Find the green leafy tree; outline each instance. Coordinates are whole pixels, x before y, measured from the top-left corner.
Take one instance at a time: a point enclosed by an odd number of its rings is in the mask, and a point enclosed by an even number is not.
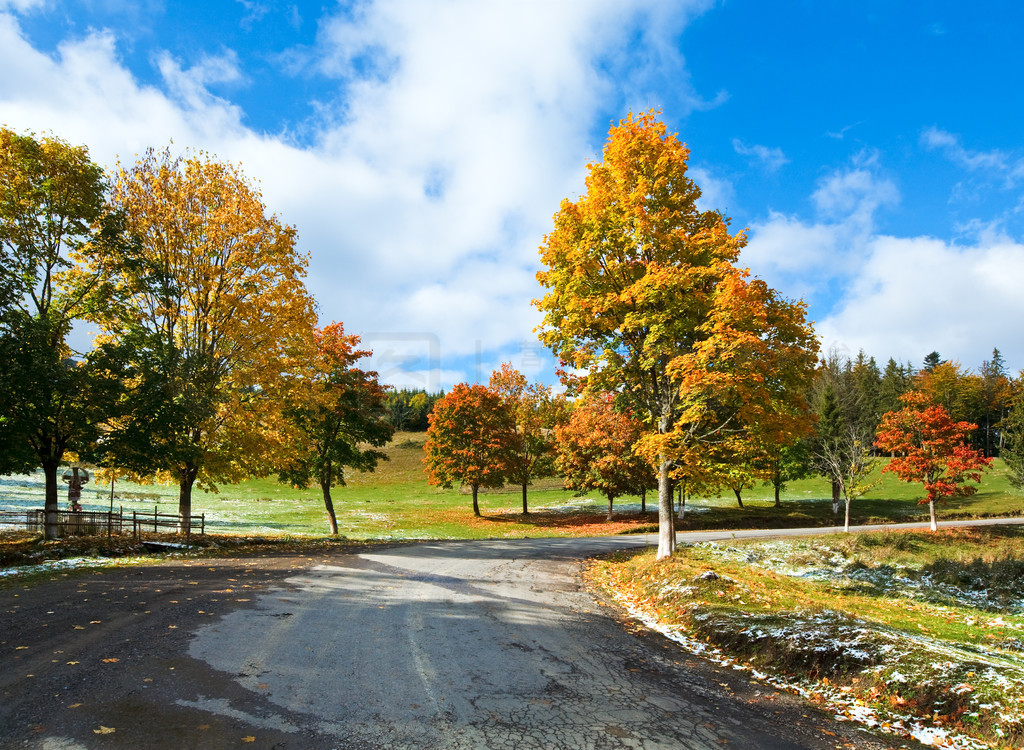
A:
[[[910,365],[903,365],[890,358],[887,363],[881,379],[879,390],[879,408],[882,414],[900,409],[899,397],[911,389],[914,372]]]
[[[765,451],[759,461],[760,467],[766,480],[773,487],[775,508],[781,507],[781,494],[786,488],[788,483],[808,477],[812,471],[812,460],[809,439],[801,439],[787,445],[775,444]]]
[[[373,471],[380,460],[387,460],[387,454],[377,449],[387,445],[395,430],[386,417],[385,388],[378,383],[376,373],[358,368],[355,364],[372,352],[357,349],[359,336],[345,335],[342,324],[334,323],[315,331],[315,354],[302,377],[290,390],[285,416],[294,430],[287,446],[287,460],[277,473],[280,480],[297,487],[307,487],[315,481],[321,488],[331,535],[338,535],[338,525],[331,492],[332,487],[345,484],[344,471],[346,467],[361,471]]]
[[[1018,379],[1018,391],[1008,410],[1007,416],[1002,420],[1002,434],[1005,440],[1005,448],[1000,455],[1006,466],[1011,484],[1019,488],[1024,488],[1024,390],[1020,390],[1020,385],[1024,383],[1024,370]]]
[[[610,131],[601,162],[589,164],[585,193],[576,203],[565,199],[540,250],[544,268],[537,276],[546,293],[536,304],[545,315],[540,338],[564,363],[585,373],[584,388],[594,393],[612,393],[648,425],[640,448],[659,470],[659,558],[671,555],[675,548],[671,479],[672,466],[696,462],[709,445],[741,440],[754,423],[765,429],[787,430],[791,410],[779,407],[801,400],[812,372],[818,344],[804,318],[804,305],[783,300],[761,281],[749,279],[736,265],[744,234],[730,235],[727,219],[718,212],[698,210],[699,188],[687,174],[688,149],[658,121],[655,112],[625,118]]]
[[[108,416],[100,396],[116,384],[106,380],[90,360],[83,360],[67,343],[73,323],[84,314],[96,277],[85,277],[75,288],[64,283],[75,251],[97,239],[105,185],[102,170],[90,160],[86,147],[73,146],[56,137],[35,138],[0,127],[0,416],[0,472],[22,471],[41,465],[45,478],[45,534],[48,539],[57,537],[58,469],[67,452],[85,450],[97,437],[98,425]]]

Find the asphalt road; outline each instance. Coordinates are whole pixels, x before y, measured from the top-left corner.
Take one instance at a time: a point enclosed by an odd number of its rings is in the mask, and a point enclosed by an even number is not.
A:
[[[613,608],[600,606],[581,585],[580,564],[586,556],[654,541],[652,537],[441,542],[378,548],[359,553],[168,562],[156,567],[116,569],[0,592],[0,747],[57,748],[686,748],[889,748],[904,744],[892,738],[877,737],[731,671],[689,655],[668,640],[630,624]],[[731,537],[731,531],[702,537]]]

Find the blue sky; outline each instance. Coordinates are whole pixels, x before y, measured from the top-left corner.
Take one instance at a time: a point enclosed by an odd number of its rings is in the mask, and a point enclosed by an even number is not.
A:
[[[202,149],[242,165],[261,184],[268,209],[298,228],[300,248],[311,255],[309,283],[324,321],[341,320],[378,352],[374,364],[389,383],[434,389],[487,376],[502,360],[510,360],[533,378],[552,380],[551,357],[535,342],[537,249],[561,200],[582,190],[586,162],[598,156],[610,123],[630,111],[656,107],[691,149],[691,174],[704,190],[704,204],[724,211],[751,239],[740,260],[788,297],[805,299],[825,347],[918,364],[933,349],[973,370],[998,346],[1012,371],[1024,368],[1024,131],[1020,127],[1024,106],[1024,9],[1016,3],[790,1],[526,0],[377,0],[305,3],[229,0],[211,2],[0,0],[0,123],[87,144],[96,160],[109,167],[151,146]]]

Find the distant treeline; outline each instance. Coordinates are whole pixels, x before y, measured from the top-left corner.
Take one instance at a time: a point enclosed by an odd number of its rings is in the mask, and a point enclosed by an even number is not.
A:
[[[422,389],[403,389],[391,390],[387,393],[385,404],[388,419],[395,429],[399,431],[425,431],[428,427],[428,419],[436,402],[444,396],[444,391],[432,394]]]

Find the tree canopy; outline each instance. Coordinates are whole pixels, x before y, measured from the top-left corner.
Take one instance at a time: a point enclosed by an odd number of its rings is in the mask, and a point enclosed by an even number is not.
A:
[[[344,469],[348,467],[361,471],[373,471],[380,460],[387,460],[387,454],[377,449],[387,444],[394,432],[385,407],[386,388],[378,383],[376,372],[361,370],[355,363],[370,355],[370,351],[357,349],[359,336],[345,334],[342,323],[333,323],[316,330],[314,355],[305,364],[286,396],[285,418],[294,429],[287,443],[283,463],[278,472],[279,480],[298,487],[307,487],[314,481],[321,487],[331,535],[338,535],[338,524],[331,494],[331,487],[345,484]]]
[[[96,368],[92,358],[82,359],[67,343],[73,322],[84,314],[96,277],[84,278],[79,285],[65,284],[74,253],[97,238],[106,185],[102,170],[90,160],[88,150],[54,137],[35,138],[0,127],[0,472],[23,471],[41,464],[45,477],[46,536],[53,539],[57,533],[57,470],[66,452],[86,450],[97,437],[99,423],[107,417],[113,391],[119,384]]]
[[[537,278],[547,292],[536,304],[545,315],[539,337],[561,360],[582,373],[586,390],[613,393],[648,424],[642,448],[659,470],[659,557],[671,555],[675,546],[670,474],[674,467],[696,461],[708,444],[742,440],[752,424],[784,436],[792,431],[816,359],[817,344],[800,303],[789,302],[735,265],[746,235],[729,233],[728,221],[719,211],[699,209],[700,189],[687,174],[689,151],[652,112],[629,116],[611,128],[601,161],[589,164],[585,194],[577,201],[564,200],[540,249],[543,268]]]
[[[201,154],[178,157],[149,150],[134,166],[118,169],[110,195],[110,213],[119,217],[131,242],[90,245],[81,251],[88,269],[101,278],[102,303],[91,311],[107,339],[131,347],[131,368],[136,386],[124,415],[108,436],[108,460],[143,475],[166,471],[179,485],[179,510],[185,520],[190,515],[193,483],[206,487],[270,471],[283,434],[281,407],[286,369],[311,351],[315,314],[303,282],[307,258],[295,251],[295,231],[267,213],[259,193],[238,167]]]
[[[891,472],[904,481],[921,483],[927,495],[919,502],[929,505],[932,531],[936,530],[935,503],[948,497],[973,495],[977,488],[965,483],[969,481],[979,482],[982,470],[991,467],[991,459],[985,458],[981,452],[966,446],[968,434],[976,429],[976,425],[953,421],[943,406],[934,404],[925,393],[911,391],[901,397],[904,407],[899,411],[886,413],[879,427],[876,442],[878,448],[895,454],[882,472]]]

